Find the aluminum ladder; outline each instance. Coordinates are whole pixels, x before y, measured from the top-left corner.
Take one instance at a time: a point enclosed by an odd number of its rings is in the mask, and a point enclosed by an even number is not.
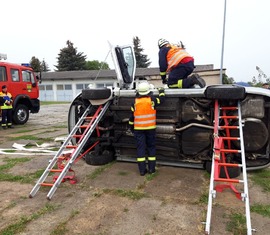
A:
[[[88,116],[91,110],[92,105],[89,105],[64,142],[54,157],[49,162],[49,164],[33,188],[29,195],[30,198],[34,197],[42,185],[43,186],[47,186],[52,187],[47,195],[47,199],[50,200],[57,189],[61,183],[65,178],[66,174],[70,171],[72,171],[70,166],[83,156],[78,157],[82,149],[89,138],[95,129],[108,108],[110,104],[110,100],[104,105],[99,105],[94,115],[92,116]],[[55,179],[54,183],[49,183],[45,182],[48,176],[51,172],[60,173]],[[64,158],[66,161],[64,165],[61,169],[55,169],[55,167],[60,160],[61,162]],[[76,145],[70,145],[72,138],[79,138]],[[72,149],[70,156],[66,159],[64,156],[66,151]],[[100,141],[96,141],[90,148],[92,148],[97,145]],[[80,128],[85,131],[81,134],[77,134]],[[85,122],[89,124],[84,125]],[[91,150],[89,149],[86,151],[88,152]],[[87,153],[85,152],[82,154],[84,155]]]
[[[207,216],[205,224],[205,234],[209,235],[210,231],[212,208],[213,199],[217,197],[217,192],[221,192],[225,188],[230,188],[236,195],[240,199],[245,203],[245,211],[246,219],[247,235],[251,235],[253,230],[251,227],[250,209],[246,165],[244,145],[241,111],[240,101],[238,100],[236,105],[229,106],[225,107],[226,106],[220,107],[218,100],[215,100],[214,117],[214,146],[212,160],[212,164],[209,189]],[[231,179],[228,174],[227,167],[237,167],[242,169],[242,179]],[[241,154],[241,164],[229,163],[226,162],[226,155],[231,153]],[[239,141],[240,149],[232,149],[231,145],[231,141]],[[239,192],[235,187],[235,184],[243,184],[243,192]],[[235,129],[240,135],[236,137],[230,135],[230,130]],[[223,166],[226,177],[224,178],[220,178],[220,168]],[[235,121],[239,125],[229,125],[229,120]],[[219,136],[219,130],[224,130],[226,134],[223,136]],[[237,115],[227,115],[227,112],[237,112]],[[227,144],[225,149],[224,141]],[[220,123],[224,123],[224,125],[220,126]]]

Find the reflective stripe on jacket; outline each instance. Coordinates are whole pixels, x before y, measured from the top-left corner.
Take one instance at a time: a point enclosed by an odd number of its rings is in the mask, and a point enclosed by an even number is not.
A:
[[[174,46],[173,45],[169,51],[168,50],[167,57],[167,64],[168,62],[167,72],[169,72],[172,68],[173,67],[178,65],[181,61],[183,59],[187,57],[191,57],[189,53],[188,53],[182,48]]]
[[[12,95],[8,92],[6,93],[0,92],[0,97],[2,97],[4,101],[4,102],[1,106],[2,111],[4,109],[12,109]],[[10,104],[7,104],[7,102],[10,102]]]
[[[155,129],[156,127],[156,111],[153,106],[152,102],[151,97],[142,97],[140,98],[136,98],[134,108],[135,106],[134,117],[134,130],[146,130]]]

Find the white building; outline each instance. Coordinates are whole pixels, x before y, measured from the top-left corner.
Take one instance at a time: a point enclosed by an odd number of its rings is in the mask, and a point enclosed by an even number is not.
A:
[[[41,84],[39,84],[40,90],[40,95],[39,97],[40,101],[72,101],[81,91],[89,86],[92,87],[98,87],[117,86],[116,74],[114,70],[85,70],[83,71],[72,71],[50,72],[43,72],[41,79]],[[213,69],[213,65],[197,65],[194,71],[200,75],[206,82],[207,85],[220,84],[220,69]],[[161,79],[159,73],[159,68],[137,68],[136,70],[135,79],[146,79],[157,87],[162,86]],[[223,73],[226,71],[224,69]]]

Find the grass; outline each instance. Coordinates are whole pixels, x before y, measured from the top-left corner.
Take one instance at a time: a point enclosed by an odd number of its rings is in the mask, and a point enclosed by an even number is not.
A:
[[[86,177],[89,179],[94,179],[98,177],[100,175],[107,169],[111,167],[114,163],[115,162],[110,162],[112,163],[109,163],[105,165],[101,166],[94,170],[91,174]]]
[[[34,135],[22,135],[24,136],[12,137],[11,136],[10,140],[15,141],[23,139],[26,140],[41,141],[49,142],[54,141],[54,138],[46,138],[38,137]],[[42,133],[39,133],[39,135],[42,135]]]
[[[229,222],[227,224],[227,230],[233,234],[234,235],[245,235],[247,234],[246,223],[246,219],[244,215],[239,213],[231,213],[233,214],[229,215]]]
[[[67,231],[68,233],[68,229],[66,227],[67,223],[78,214],[79,214],[79,211],[73,210],[75,211],[72,211],[69,217],[64,221],[57,225],[55,229],[49,234],[52,235],[62,235],[66,233]]]
[[[47,213],[49,213],[56,210],[59,207],[48,203],[45,206],[36,212],[29,216],[21,216],[21,218],[13,223],[5,227],[4,229],[0,230],[0,234],[3,235],[11,235],[22,232],[26,227],[28,223],[39,218]]]
[[[0,168],[0,181],[18,182],[23,183],[32,183],[34,179],[36,179],[40,177],[44,171],[44,169],[37,170],[37,171],[33,173],[29,173],[25,175],[13,175],[9,173],[6,172],[13,167],[18,164],[22,164],[23,163],[31,160],[31,158],[13,158],[11,159],[7,158],[3,159],[3,160],[6,164],[1,165]]]
[[[144,192],[141,192],[136,190],[132,190],[116,189],[104,189],[103,192],[106,193],[111,193],[118,196],[122,197],[126,197],[131,199],[134,200],[138,200],[147,196],[146,195]]]
[[[56,101],[42,101],[41,100],[40,105],[47,105],[62,104],[68,104],[71,102],[67,102],[63,101],[64,102]]]
[[[255,172],[252,172],[251,175],[251,179],[253,182],[261,187],[262,187],[263,191],[268,192],[270,192],[270,169],[261,169],[263,170],[259,170]]]
[[[269,217],[270,219],[270,204],[266,205],[259,204],[255,204],[250,207],[251,212],[254,212],[261,215],[265,217]]]

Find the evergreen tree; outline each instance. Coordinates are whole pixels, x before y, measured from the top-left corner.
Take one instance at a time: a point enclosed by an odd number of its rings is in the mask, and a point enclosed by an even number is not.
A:
[[[141,53],[145,50],[141,47],[140,43],[140,39],[136,36],[137,37],[133,37],[133,42],[135,55],[136,61],[136,67],[139,68],[148,68],[150,66],[151,62],[149,60],[147,55]]]
[[[70,42],[68,39],[67,43],[66,41],[67,47],[61,49],[57,59],[58,59],[58,65],[54,66],[56,67],[58,71],[66,71],[83,70],[85,69],[86,61],[86,55],[83,55],[83,52],[77,52],[77,48],[74,47],[72,42]]]
[[[86,70],[98,70],[102,69],[106,70],[110,69],[108,64],[105,62],[99,62],[98,60],[94,60],[92,61],[86,61]]]
[[[222,77],[222,83],[225,84],[231,84],[235,83],[234,79],[231,77],[229,77],[225,74],[223,74]]]
[[[30,65],[33,69],[35,72],[39,72],[42,71],[42,66],[40,60],[34,56],[33,55],[30,61]]]
[[[43,72],[46,72],[50,71],[48,64],[46,63],[44,59],[43,60],[41,63],[41,68]]]

